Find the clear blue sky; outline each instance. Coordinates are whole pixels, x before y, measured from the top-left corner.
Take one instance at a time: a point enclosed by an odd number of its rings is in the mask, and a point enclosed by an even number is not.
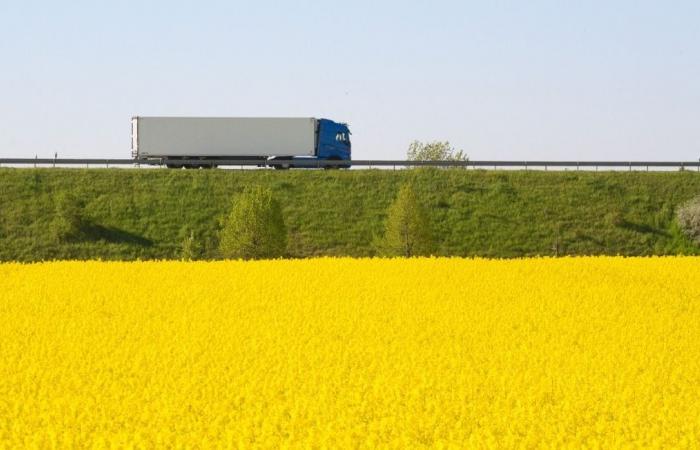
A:
[[[474,159],[696,159],[700,157],[700,3],[696,1],[453,1],[397,2],[368,1],[336,2],[207,1],[193,2],[165,1],[0,1],[0,156],[59,156],[129,157],[129,120],[132,115],[251,116],[314,116],[349,122],[353,134],[355,159],[403,158],[410,140],[448,140]]]

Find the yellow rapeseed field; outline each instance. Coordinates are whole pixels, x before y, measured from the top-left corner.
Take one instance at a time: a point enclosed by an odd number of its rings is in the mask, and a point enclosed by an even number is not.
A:
[[[0,265],[0,448],[315,448],[362,447],[399,448],[619,447],[698,448],[700,436],[700,258],[628,258],[601,257],[515,260],[420,259],[328,259],[249,262],[61,262]]]

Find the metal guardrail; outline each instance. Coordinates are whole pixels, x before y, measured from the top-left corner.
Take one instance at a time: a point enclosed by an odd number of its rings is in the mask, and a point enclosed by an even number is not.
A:
[[[0,158],[0,165],[61,166],[71,165],[88,166],[165,166],[169,165],[192,166],[223,166],[258,167],[291,166],[297,168],[318,168],[344,166],[372,168],[377,167],[421,167],[490,168],[520,168],[524,169],[533,168],[574,168],[578,169],[605,168],[647,168],[665,168],[696,169],[700,171],[700,161],[515,161],[491,160],[481,161],[419,161],[397,160],[355,160],[349,161],[298,159],[292,161],[288,160],[253,160],[219,159],[204,160],[194,159],[185,160],[175,159],[121,159],[47,158]]]

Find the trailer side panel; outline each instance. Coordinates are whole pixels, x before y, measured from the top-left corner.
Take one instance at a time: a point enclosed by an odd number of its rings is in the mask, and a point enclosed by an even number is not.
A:
[[[195,118],[173,117],[137,117],[135,129],[132,133],[132,147],[139,158],[166,157],[262,157],[279,156],[283,157],[302,156],[314,156],[316,151],[316,119],[312,118]]]

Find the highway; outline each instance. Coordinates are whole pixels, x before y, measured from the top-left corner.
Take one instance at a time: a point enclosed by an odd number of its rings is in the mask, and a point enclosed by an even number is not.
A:
[[[44,158],[0,158],[0,166],[23,167],[69,167],[73,166],[98,168],[103,167],[129,166],[134,167],[164,167],[171,165],[206,167],[271,167],[291,164],[296,168],[330,168],[340,165],[366,169],[371,168],[387,168],[391,169],[417,167],[446,167],[472,169],[571,170],[608,170],[612,169],[645,170],[700,170],[700,160],[696,161],[525,161],[499,160],[451,161],[375,160],[362,160],[342,161],[305,159],[285,160],[261,160],[215,159],[208,160],[192,159],[184,160],[176,159],[126,159]]]

